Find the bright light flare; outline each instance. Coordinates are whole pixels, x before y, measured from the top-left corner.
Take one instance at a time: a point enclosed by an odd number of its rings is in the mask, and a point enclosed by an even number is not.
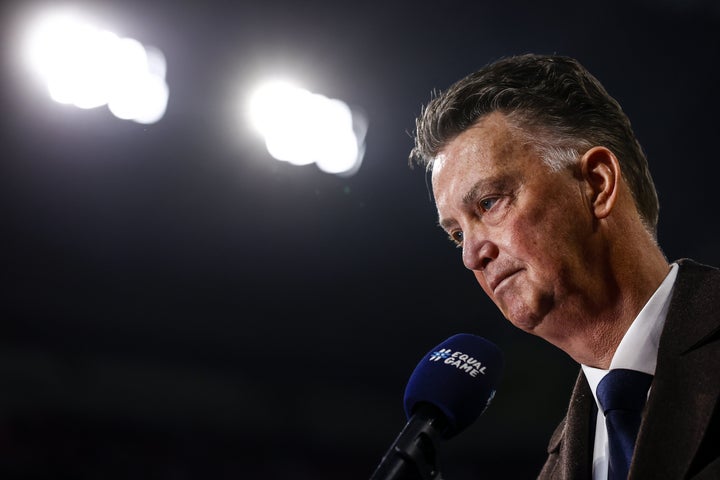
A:
[[[110,31],[94,27],[70,12],[58,12],[47,15],[38,21],[28,35],[26,53],[30,66],[44,81],[50,96],[55,101],[85,109],[108,105],[111,112],[119,118],[131,120],[141,123],[154,123],[164,115],[169,95],[165,77],[165,59],[158,49],[147,49],[137,40],[119,37]]]
[[[367,122],[352,111],[350,107],[342,101],[311,92],[286,81],[275,80],[260,86],[250,97],[248,110],[251,123],[264,139],[267,150],[273,158],[298,165],[316,164],[318,168],[328,173],[343,175],[353,175],[359,167],[364,153],[363,143]]]

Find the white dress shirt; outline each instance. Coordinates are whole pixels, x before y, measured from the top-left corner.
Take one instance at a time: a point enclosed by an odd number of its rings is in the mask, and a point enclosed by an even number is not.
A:
[[[665,321],[670,301],[671,292],[677,275],[678,265],[673,263],[667,276],[637,316],[622,339],[611,361],[610,369],[622,368],[640,371],[653,375],[655,374],[657,355],[660,337]],[[608,463],[609,457],[607,433],[604,414],[597,399],[596,389],[599,383],[609,370],[605,370],[581,365],[598,405],[593,455],[592,480],[606,480],[608,476]]]

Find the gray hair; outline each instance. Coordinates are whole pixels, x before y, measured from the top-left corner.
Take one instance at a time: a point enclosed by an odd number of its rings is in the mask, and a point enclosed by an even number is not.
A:
[[[604,146],[615,154],[620,164],[623,177],[629,186],[637,209],[648,231],[655,235],[658,221],[659,203],[645,154],[636,138],[628,118],[617,101],[609,95],[601,83],[576,60],[565,56],[527,54],[500,59],[458,81],[443,92],[435,92],[416,120],[415,143],[409,157],[410,166],[417,164],[431,170],[434,159],[441,150],[458,135],[492,112],[502,112],[519,129],[549,167],[555,171],[572,164],[592,146]]]

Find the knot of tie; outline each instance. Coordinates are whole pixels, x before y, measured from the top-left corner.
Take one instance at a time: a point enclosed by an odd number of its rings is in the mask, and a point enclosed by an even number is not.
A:
[[[626,369],[613,369],[599,382],[596,393],[606,419],[610,459],[609,460],[609,480],[621,479],[626,480],[641,420],[641,414],[653,376],[642,372]]]

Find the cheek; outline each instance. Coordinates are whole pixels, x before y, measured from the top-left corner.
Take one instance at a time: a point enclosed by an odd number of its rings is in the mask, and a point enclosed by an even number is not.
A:
[[[539,217],[522,216],[515,219],[511,225],[507,225],[500,240],[500,247],[501,255],[506,256],[523,263],[535,263],[537,256],[541,258],[548,254],[548,243],[552,243],[553,232],[549,230],[550,224]]]
[[[492,292],[488,286],[488,285],[482,272],[477,271],[473,271],[474,276],[476,280],[486,294],[491,298],[493,298],[492,296]]]
[[[525,287],[532,287],[539,297],[553,296],[568,288],[568,282],[573,283],[573,278],[583,271],[582,265],[587,261],[587,251],[585,247],[588,235],[592,235],[591,228],[578,212],[566,214],[558,211],[558,214],[524,219],[516,224],[514,230],[513,251],[508,253],[516,258],[526,269],[526,274],[523,278],[526,282]],[[538,298],[536,302],[544,304],[545,301]],[[539,309],[546,309],[544,305]]]
[[[509,232],[508,243],[516,248],[518,254],[526,258],[533,258],[541,263],[549,257],[562,256],[569,243],[577,241],[577,231],[584,220],[579,212],[571,210],[566,205],[556,208],[542,208],[526,210],[523,215],[517,218]]]

